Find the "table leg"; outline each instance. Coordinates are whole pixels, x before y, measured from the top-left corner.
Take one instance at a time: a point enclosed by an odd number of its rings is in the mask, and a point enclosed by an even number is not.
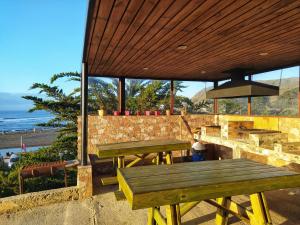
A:
[[[180,209],[179,205],[170,205],[166,206],[166,213],[167,225],[181,225],[181,222]]]
[[[148,211],[148,220],[147,225],[156,225],[156,223],[154,217],[154,208],[149,208]]]
[[[125,161],[124,156],[119,156],[118,159],[118,168],[124,168],[125,166]],[[121,187],[119,183],[119,189],[121,192]]]
[[[173,164],[172,156],[172,152],[170,150],[168,153],[167,151],[166,158],[166,164]]]
[[[224,210],[219,208],[217,209],[216,220],[216,225],[227,225],[228,221],[228,216],[229,216],[228,212],[227,212]],[[228,203],[231,202],[226,200],[231,198],[229,197],[221,197],[223,198],[218,198],[217,197],[216,202],[219,204],[227,208],[228,208]]]
[[[160,152],[158,154],[157,152],[156,163],[158,165],[163,164],[163,154],[164,153]]]
[[[269,211],[264,193],[260,192],[262,193],[257,193],[250,195],[250,200],[254,216],[250,220],[251,225],[268,225],[272,224],[271,218],[269,212]]]

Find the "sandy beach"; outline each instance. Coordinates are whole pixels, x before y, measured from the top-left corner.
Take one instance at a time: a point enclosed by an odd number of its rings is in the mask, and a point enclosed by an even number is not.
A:
[[[23,139],[23,143],[25,143],[27,147],[40,146],[47,146],[51,144],[56,138],[58,133],[57,134],[57,130],[44,130],[46,131],[28,132],[12,133],[8,133],[0,134],[0,149],[7,148],[13,148],[20,147],[20,143],[21,137],[21,135]]]

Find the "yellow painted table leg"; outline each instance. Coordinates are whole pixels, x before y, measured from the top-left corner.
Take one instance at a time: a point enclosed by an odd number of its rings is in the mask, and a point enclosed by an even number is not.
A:
[[[250,220],[251,225],[268,225],[272,224],[271,219],[269,212],[269,211],[265,197],[263,193],[257,193],[250,195],[250,200],[253,212],[253,216]]]
[[[148,218],[147,225],[155,225],[156,223],[154,219],[154,208],[149,208],[148,211]]]
[[[157,152],[156,163],[158,165],[163,164],[163,154],[164,153],[160,152],[158,154]]]
[[[226,211],[219,208],[217,209],[216,220],[216,225],[227,225],[228,221],[228,212],[226,212]],[[217,197],[216,202],[219,204],[227,208],[228,207],[229,201],[226,200],[231,197],[225,197],[227,198],[223,197],[225,198],[218,198]]]
[[[166,207],[166,211],[167,225],[181,225],[180,209],[179,205],[169,205],[167,206]]]
[[[125,161],[124,156],[119,156],[118,159],[118,168],[124,168],[125,166]],[[119,184],[119,189],[121,192],[121,187]]]
[[[172,156],[172,152],[167,152],[166,157],[166,164],[173,164]]]

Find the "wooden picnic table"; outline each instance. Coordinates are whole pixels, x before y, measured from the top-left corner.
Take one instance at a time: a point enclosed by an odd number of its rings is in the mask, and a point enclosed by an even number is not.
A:
[[[142,160],[152,153],[157,153],[154,160],[157,165],[165,162],[166,164],[172,164],[172,151],[184,150],[188,150],[191,148],[191,144],[189,141],[185,141],[174,139],[160,139],[156,140],[135,141],[116,143],[110,144],[96,145],[98,158],[118,158],[117,168],[131,167],[135,165]],[[114,184],[118,183],[116,177],[111,177],[107,178],[102,178],[102,185],[110,184]],[[132,161],[129,164],[125,165],[125,156],[129,156],[129,155],[137,157]],[[165,153],[165,161],[163,159],[163,153]]]
[[[271,224],[271,220],[264,192],[277,189],[299,187],[300,185],[300,174],[283,169],[263,164],[245,159],[233,159],[227,160],[198,162],[182,163],[170,165],[148,166],[137,168],[120,168],[117,175],[120,186],[131,206],[134,209],[148,208],[148,224],[177,224],[181,224],[181,217],[184,215],[201,201],[206,201],[217,208],[216,221],[217,225],[227,224],[228,214],[232,214],[240,219],[253,225]],[[231,197],[237,195],[250,195],[250,199],[252,210],[249,210],[231,200]],[[166,206],[166,218],[160,213],[160,206]]]
[[[97,152],[98,156],[103,158],[108,157],[114,157],[130,155],[142,154],[153,153],[173,151],[186,149],[190,148],[191,145],[189,141],[185,141],[174,139],[163,139],[161,140],[157,140],[135,141],[117,143],[98,145],[96,147],[98,151]]]

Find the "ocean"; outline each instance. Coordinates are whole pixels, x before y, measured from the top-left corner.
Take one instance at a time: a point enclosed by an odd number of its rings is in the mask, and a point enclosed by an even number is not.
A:
[[[34,129],[50,129],[48,128],[40,127],[36,125],[36,124],[49,121],[49,120],[53,118],[53,115],[45,111],[38,111],[30,113],[26,111],[0,111],[0,133],[7,132],[15,132],[30,131]]]

